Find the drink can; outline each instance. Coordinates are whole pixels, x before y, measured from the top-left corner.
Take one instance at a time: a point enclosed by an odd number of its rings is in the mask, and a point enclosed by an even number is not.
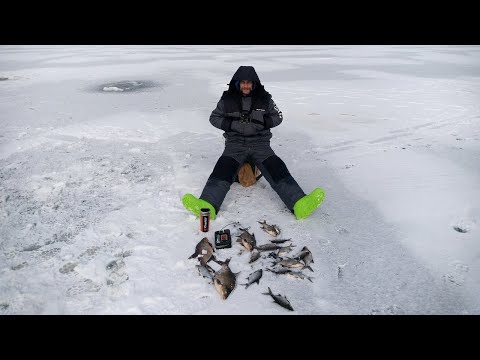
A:
[[[207,232],[209,231],[210,213],[210,209],[208,208],[203,208],[201,209],[200,210],[200,230],[203,232]]]

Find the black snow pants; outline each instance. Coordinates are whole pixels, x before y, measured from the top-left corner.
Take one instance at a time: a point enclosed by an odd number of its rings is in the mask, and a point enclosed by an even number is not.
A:
[[[287,207],[293,214],[293,207],[297,201],[306,195],[289,172],[284,162],[276,155],[270,146],[270,140],[247,139],[239,139],[227,140],[224,152],[218,160],[212,172],[207,181],[200,198],[209,202],[215,209],[218,214],[221,205],[233,182],[241,165],[248,159],[250,162],[258,167],[262,174],[276,192]]]

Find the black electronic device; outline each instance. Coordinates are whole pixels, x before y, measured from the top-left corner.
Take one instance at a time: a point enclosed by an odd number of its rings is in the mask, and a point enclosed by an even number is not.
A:
[[[230,232],[229,228],[224,230],[216,231],[215,234],[215,248],[218,249],[227,248],[231,248],[232,245]]]

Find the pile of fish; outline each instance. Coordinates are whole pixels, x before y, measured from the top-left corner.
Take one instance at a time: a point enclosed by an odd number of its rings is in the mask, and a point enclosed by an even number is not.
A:
[[[298,279],[306,279],[313,283],[312,278],[300,272],[305,268],[313,272],[310,264],[314,263],[311,251],[305,246],[295,255],[291,257],[286,256],[294,249],[295,245],[281,246],[281,244],[293,240],[289,239],[275,239],[266,244],[258,245],[254,234],[248,232],[248,228],[243,228],[239,227],[240,232],[236,241],[243,246],[242,251],[247,251],[251,253],[249,263],[252,264],[258,260],[264,252],[271,252],[265,258],[269,258],[273,259],[273,267],[265,269],[277,275],[286,275]],[[215,250],[212,244],[205,236],[196,246],[195,251],[188,259],[197,258],[199,263],[196,267],[200,275],[206,278],[210,279],[216,290],[220,294],[221,298],[225,300],[236,287],[238,273],[233,273],[229,266],[231,258],[223,261],[217,259]],[[285,308],[292,311],[294,310],[288,299],[284,296],[279,294],[275,295],[268,286],[268,292],[262,294],[271,296],[276,303]],[[258,285],[263,275],[263,269],[258,269],[249,275],[245,284],[245,289],[256,282]],[[259,223],[263,231],[276,238],[281,232],[277,225],[268,225],[265,220]],[[208,264],[211,260],[222,267],[216,271]],[[291,270],[296,268],[298,271]]]

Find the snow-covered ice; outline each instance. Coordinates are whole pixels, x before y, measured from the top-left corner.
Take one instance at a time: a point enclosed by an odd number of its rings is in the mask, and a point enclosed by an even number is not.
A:
[[[0,314],[480,314],[480,46],[212,46],[0,46]],[[188,258],[205,234],[199,231],[199,220],[182,208],[181,198],[186,192],[199,196],[224,146],[222,132],[210,125],[208,118],[239,65],[252,65],[285,117],[281,125],[273,129],[272,148],[284,160],[290,172],[307,194],[317,186],[326,190],[325,202],[308,218],[298,222],[263,178],[249,189],[234,183],[207,235],[212,243],[214,231],[226,226],[238,234],[237,222],[254,233],[260,245],[272,238],[260,229],[259,220],[279,225],[284,238],[292,238],[296,253],[305,245],[313,252],[313,271],[303,270],[313,281],[295,279],[265,271],[259,285],[238,286],[224,302],[210,283],[196,272],[196,260]],[[237,283],[245,283],[248,275],[272,262],[267,256],[249,265],[249,254],[239,254],[240,245],[234,242],[233,248],[217,250],[221,260],[231,257],[230,268],[239,273]],[[287,297],[295,310],[291,313],[264,295],[268,288]]]

